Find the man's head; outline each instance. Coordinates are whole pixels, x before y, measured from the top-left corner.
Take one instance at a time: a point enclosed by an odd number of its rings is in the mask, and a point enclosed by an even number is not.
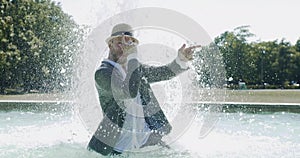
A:
[[[118,24],[113,27],[112,32],[110,37],[106,39],[106,41],[110,50],[109,58],[114,61],[119,63],[122,64],[126,63],[128,54],[125,53],[124,47],[127,45],[127,46],[133,44],[137,45],[138,44],[138,40],[137,39],[133,37],[133,31],[131,26],[127,24],[121,23],[122,24]]]

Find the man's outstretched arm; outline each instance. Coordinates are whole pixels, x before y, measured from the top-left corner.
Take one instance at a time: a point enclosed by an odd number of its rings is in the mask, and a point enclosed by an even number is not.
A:
[[[191,60],[193,60],[193,53],[194,53],[193,49],[201,47],[200,45],[189,47],[187,49],[185,43],[178,51],[178,55],[176,59],[171,62],[170,64],[163,66],[155,67],[157,66],[150,66],[144,65],[142,71],[142,76],[146,78],[149,83],[157,82],[165,80],[168,80],[181,73],[189,69],[188,68],[187,62]]]

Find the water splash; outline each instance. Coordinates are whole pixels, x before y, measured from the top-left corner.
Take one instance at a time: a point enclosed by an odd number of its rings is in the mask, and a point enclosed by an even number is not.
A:
[[[113,26],[121,22],[125,22],[131,24],[136,31],[137,35],[140,39],[139,53],[139,57],[144,64],[151,64],[155,63],[159,65],[163,65],[168,63],[177,57],[177,50],[182,44],[188,41],[195,41],[191,43],[200,43],[204,45],[211,43],[211,39],[201,26],[191,19],[181,14],[174,11],[161,8],[140,8],[126,11],[116,15],[105,21],[92,31],[86,41],[86,45],[82,54],[83,63],[78,65],[83,65],[80,70],[80,79],[76,103],[78,104],[78,112],[87,128],[92,133],[96,129],[102,117],[99,102],[96,95],[93,77],[94,72],[101,59],[107,56],[107,47],[104,42],[106,38],[110,36],[110,31]],[[226,77],[222,77],[224,71],[220,65],[218,68],[216,63],[222,64],[221,58],[215,58],[220,57],[219,52],[214,49],[206,50],[206,54],[214,54],[205,56],[206,63],[205,64],[209,66],[206,70],[206,75],[211,75],[205,80],[198,80],[199,83],[210,80],[203,87],[199,87],[199,84],[195,84],[195,79],[204,77],[204,75],[196,71],[197,67],[190,65],[193,68],[179,76],[179,77],[167,82],[156,83],[156,96],[163,96],[160,100],[161,105],[173,127],[172,133],[165,138],[165,141],[170,144],[176,142],[188,129],[196,116],[197,112],[192,104],[204,98],[209,102],[223,101],[224,96],[224,91],[216,89],[222,87],[222,80]],[[202,138],[212,130],[214,126],[213,122],[217,122],[217,116],[214,112],[219,110],[212,105],[207,104],[210,108],[209,112],[214,115],[206,115],[207,118],[200,134]],[[190,25],[185,26],[176,25],[179,19],[187,21]],[[164,16],[169,18],[172,16],[178,20],[163,22]],[[173,47],[177,44],[177,48]],[[192,28],[193,26],[199,29]]]

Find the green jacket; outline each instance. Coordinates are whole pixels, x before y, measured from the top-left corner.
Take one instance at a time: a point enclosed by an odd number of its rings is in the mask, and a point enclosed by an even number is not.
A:
[[[175,60],[167,65],[158,67],[143,65],[140,64],[137,59],[132,59],[128,61],[128,71],[125,80],[123,80],[122,74],[107,61],[103,61],[99,69],[95,73],[96,86],[103,114],[103,118],[89,143],[88,148],[89,148],[103,155],[108,155],[113,151],[114,147],[118,140],[122,129],[126,113],[124,111],[124,99],[135,98],[138,92],[140,93],[141,97],[145,120],[151,130],[155,134],[161,137],[171,132],[171,126],[163,112],[149,84],[152,83],[170,79],[180,73],[186,70],[181,68],[176,62]]]

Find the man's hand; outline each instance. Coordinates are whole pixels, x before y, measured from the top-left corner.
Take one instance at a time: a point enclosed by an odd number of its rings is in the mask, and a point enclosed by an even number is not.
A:
[[[189,47],[186,48],[186,44],[182,44],[184,45],[178,50],[178,56],[180,59],[181,60],[186,62],[192,60],[193,60],[193,55],[195,47],[196,48],[200,48],[201,46],[202,45],[198,45]]]
[[[122,35],[122,43],[118,46],[120,46],[124,54],[124,55],[128,55],[133,53],[137,53],[137,43],[134,42],[136,41],[134,41],[129,37],[125,35]]]

